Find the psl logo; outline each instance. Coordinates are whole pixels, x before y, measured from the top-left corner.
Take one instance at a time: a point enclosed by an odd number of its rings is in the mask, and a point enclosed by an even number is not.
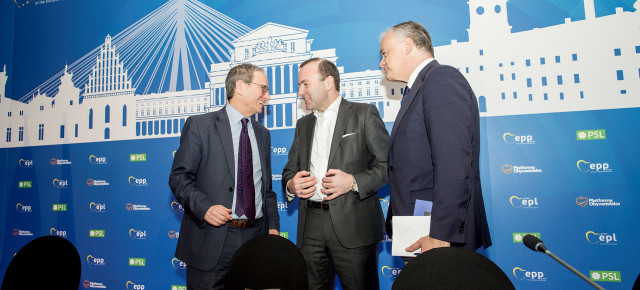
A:
[[[505,143],[509,145],[514,144],[527,144],[525,145],[531,144],[535,144],[535,140],[534,140],[532,135],[515,135],[511,133],[507,132],[503,134],[503,139]]]
[[[22,205],[21,203],[17,203],[16,206],[16,210],[19,212],[32,212],[32,206],[28,205]]]
[[[504,164],[501,168],[502,172],[506,174],[511,174],[513,170],[513,166],[508,164]]]
[[[612,168],[611,170],[609,163],[594,163],[583,160],[579,160],[576,165],[579,170],[584,173],[607,173],[612,172]]]
[[[381,271],[384,277],[389,278],[395,278],[400,274],[401,270],[400,268],[392,268],[386,265],[381,268]]]
[[[23,168],[28,168],[33,167],[33,160],[29,160],[21,159],[19,161],[19,166]]]
[[[129,184],[132,186],[148,186],[147,180],[145,179],[140,179],[133,176],[130,176],[128,179]]]
[[[510,201],[511,205],[515,208],[538,208],[538,204],[537,197],[532,198],[526,197],[521,198],[515,195],[510,197]]]
[[[172,201],[170,205],[171,209],[175,212],[184,211],[184,209],[181,204],[176,201]]]
[[[179,232],[177,232],[172,230],[168,232],[168,237],[169,235],[170,239],[178,239],[179,237]]]
[[[51,228],[50,231],[50,235],[54,236],[53,235],[65,238],[67,238],[67,234],[66,231],[60,231],[54,228]]]
[[[53,179],[53,187],[56,188],[67,188],[68,186],[68,181],[66,180]]]
[[[609,245],[617,245],[617,240],[615,232],[611,234],[607,233],[596,233],[593,231],[588,231],[586,234],[586,238],[588,242],[592,244]]]
[[[592,281],[611,282],[621,282],[621,273],[618,271],[590,271],[590,277]]]
[[[92,164],[101,164],[99,165],[107,164],[107,160],[106,157],[98,157],[94,155],[90,155],[89,158],[89,162]]]
[[[91,202],[89,206],[90,206],[90,210],[93,212],[105,212],[106,210],[106,205],[104,204],[99,204],[92,202]]]
[[[88,255],[86,259],[88,264],[92,266],[105,266],[105,262],[104,258],[99,258],[91,256],[93,255]]]
[[[176,258],[173,258],[171,262],[172,266],[176,269],[186,269],[186,263]]]
[[[137,284],[131,281],[127,281],[126,284],[126,286],[127,290],[143,290],[145,289],[145,285],[141,284]]]
[[[147,235],[146,231],[140,230],[130,229],[129,232],[129,236],[133,239],[146,239]]]
[[[546,278],[544,277],[544,273],[540,271],[539,272],[533,271],[528,271],[519,267],[515,267],[513,270],[513,274],[514,276],[517,280],[536,281],[546,281]]]
[[[581,141],[590,140],[602,140],[606,139],[606,133],[604,129],[598,129],[596,130],[582,130],[576,131],[576,134],[577,140]]]

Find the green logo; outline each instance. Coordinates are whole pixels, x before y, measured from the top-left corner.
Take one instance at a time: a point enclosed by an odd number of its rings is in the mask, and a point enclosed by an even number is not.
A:
[[[129,258],[129,266],[146,266],[146,259],[144,258]]]
[[[59,211],[67,211],[67,204],[54,204],[53,203],[52,208],[54,212]]]
[[[576,131],[577,140],[581,141],[590,140],[602,140],[606,139],[606,134],[604,129],[599,129],[595,130],[582,130]]]
[[[32,188],[32,181],[19,181],[19,188]]]
[[[171,290],[187,290],[187,289],[186,285],[171,285]]]
[[[90,230],[90,237],[103,238],[105,237],[105,230]]]
[[[513,233],[513,242],[516,243],[522,243],[525,235],[529,234],[534,236],[540,239],[541,238],[540,233]]]
[[[147,161],[146,153],[143,153],[139,154],[130,154],[130,162],[136,162]]]
[[[609,282],[621,282],[621,275],[619,271],[590,271],[590,277],[592,281]]]
[[[289,233],[287,232],[280,232],[279,235],[284,238],[289,239]]]

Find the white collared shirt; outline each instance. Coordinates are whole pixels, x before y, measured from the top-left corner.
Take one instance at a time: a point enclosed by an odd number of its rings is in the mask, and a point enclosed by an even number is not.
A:
[[[421,70],[432,61],[435,59],[433,58],[428,58],[417,66],[412,73],[407,83],[407,87],[410,89],[417,78]]]

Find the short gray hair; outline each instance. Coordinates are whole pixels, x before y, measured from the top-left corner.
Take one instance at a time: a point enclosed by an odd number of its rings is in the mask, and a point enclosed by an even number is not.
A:
[[[225,84],[227,99],[230,100],[233,96],[235,91],[236,81],[241,80],[248,84],[252,81],[254,72],[257,71],[264,73],[263,69],[255,65],[248,63],[243,63],[232,68],[227,75],[225,82]]]
[[[431,53],[432,56],[434,56],[434,51],[431,38],[427,30],[420,24],[416,22],[412,21],[408,21],[395,25],[388,30],[393,31],[397,37],[408,37],[412,39],[416,47],[421,48]]]

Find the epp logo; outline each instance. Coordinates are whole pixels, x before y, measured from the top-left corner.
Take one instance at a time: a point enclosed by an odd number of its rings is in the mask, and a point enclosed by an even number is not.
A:
[[[502,165],[501,169],[503,173],[507,174],[511,174],[513,170],[513,166],[508,164],[503,164],[505,165]]]
[[[137,284],[131,281],[127,281],[126,284],[126,286],[127,290],[143,290],[145,289],[145,285],[141,284]]]
[[[53,235],[65,238],[67,238],[67,235],[66,231],[60,231],[54,228],[51,228],[50,231],[50,235],[55,236]]]
[[[171,262],[172,266],[176,269],[186,269],[187,264],[184,262],[176,258],[173,258]]]
[[[174,212],[183,211],[184,211],[184,209],[182,205],[176,201],[172,201],[170,205],[170,206]]]
[[[272,155],[279,155],[279,156],[283,155],[287,155],[288,153],[287,154],[288,149],[285,147],[273,147],[273,146],[271,147],[272,151]]]
[[[88,264],[94,266],[105,266],[105,262],[104,258],[98,258],[91,256],[93,255],[88,255],[86,259]]]
[[[532,135],[515,135],[508,132],[507,132],[503,134],[503,139],[505,143],[509,145],[514,144],[535,144],[535,142]]]
[[[615,233],[611,234],[605,233],[596,233],[593,231],[588,231],[586,234],[586,238],[588,242],[592,244],[609,245],[617,245],[617,240],[616,235]]]
[[[23,168],[28,168],[33,167],[33,160],[28,160],[20,159],[19,162],[19,166]]]
[[[53,187],[56,188],[67,188],[68,186],[68,181],[66,180],[53,179]]]
[[[395,278],[400,274],[401,270],[400,268],[392,268],[386,265],[381,268],[381,271],[384,277],[389,278]]]
[[[287,211],[288,207],[287,203],[278,201],[277,204],[278,211]]]
[[[168,236],[172,239],[179,239],[179,232],[177,232],[172,230],[168,232]]]
[[[583,160],[579,160],[576,165],[581,172],[586,173],[605,173],[612,172],[612,169],[610,169],[610,165],[607,163],[594,163]]]
[[[510,197],[510,201],[511,205],[515,208],[538,208],[538,204],[537,197],[533,198],[525,197],[521,198],[515,195]]]
[[[107,164],[107,158],[105,157],[98,157],[94,155],[90,155],[89,158],[89,162],[92,164]]]
[[[99,204],[92,202],[91,202],[89,206],[90,206],[90,210],[93,212],[105,212],[106,210],[106,205],[104,204]]]
[[[21,203],[17,203],[16,206],[16,210],[19,212],[32,212],[32,206],[28,205],[22,205]]]
[[[577,205],[582,207],[586,207],[588,203],[588,198],[583,196],[576,198],[576,203]]]
[[[128,179],[129,184],[132,186],[148,186],[147,180],[145,179],[140,179],[133,176],[130,176]]]
[[[175,157],[177,150],[174,150],[172,153],[172,157],[175,158]]]
[[[519,267],[515,267],[513,270],[513,274],[514,276],[517,280],[538,281],[546,281],[546,279],[543,272],[529,271],[526,270]]]
[[[140,230],[130,229],[129,232],[129,236],[133,239],[146,239],[147,235],[146,231]]]

